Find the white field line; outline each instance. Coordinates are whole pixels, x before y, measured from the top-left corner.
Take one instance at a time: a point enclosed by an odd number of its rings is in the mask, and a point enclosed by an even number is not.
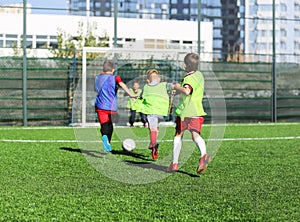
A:
[[[78,140],[16,140],[4,139],[0,139],[0,142],[4,142],[21,143],[75,143],[79,142],[88,143],[96,143],[100,142],[100,138],[99,140],[92,140],[88,141],[80,140],[76,141]],[[300,136],[291,136],[289,137],[276,137],[256,138],[215,138],[206,139],[206,141],[253,141],[253,140],[257,141],[276,140],[291,140],[300,139]],[[135,140],[135,142],[148,142],[148,140]],[[160,140],[160,142],[173,142],[173,140]],[[189,142],[193,141],[191,139],[188,139],[183,141]],[[115,141],[111,141],[112,143],[119,142],[121,141],[113,140]]]

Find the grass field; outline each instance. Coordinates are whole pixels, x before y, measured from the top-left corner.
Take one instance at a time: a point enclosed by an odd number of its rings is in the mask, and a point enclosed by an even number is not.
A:
[[[160,144],[160,159],[165,159],[165,162],[151,160],[150,151],[140,144],[132,153],[123,152],[116,133],[112,143],[114,151],[112,154],[103,154],[101,144],[96,150],[97,142],[85,143],[83,149],[73,128],[34,128],[0,127],[0,221],[300,221],[300,124],[264,124],[238,125],[227,125],[223,141],[205,174],[200,176],[195,173],[200,153],[193,144],[182,149],[193,149],[185,162],[181,164],[179,172],[168,174],[164,172],[172,149],[173,127],[166,128],[165,135]],[[113,177],[120,175],[129,179],[133,169],[145,176],[145,180],[135,184],[125,183]],[[134,128],[132,132],[144,139],[149,131],[142,128]],[[203,127],[203,137],[207,139],[213,126],[208,125]],[[154,182],[146,182],[150,174]],[[113,159],[117,164],[105,164]],[[113,172],[111,178],[107,172]]]

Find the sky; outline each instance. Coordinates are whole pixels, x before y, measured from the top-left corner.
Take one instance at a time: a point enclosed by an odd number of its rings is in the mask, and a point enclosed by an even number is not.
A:
[[[58,8],[63,10],[32,10],[32,13],[37,14],[67,14],[67,5],[66,0],[27,0],[27,3],[30,3],[33,9],[34,8],[36,7],[41,8]]]
[[[67,7],[67,5],[66,0],[27,0],[27,3],[29,3],[33,6],[31,7],[40,7],[55,8],[59,8],[66,9]]]
[[[30,3],[32,7],[50,8],[57,8],[66,9],[67,7],[67,5],[66,0],[27,0],[27,3]],[[23,0],[0,0],[0,5],[6,5],[10,4],[23,3]]]

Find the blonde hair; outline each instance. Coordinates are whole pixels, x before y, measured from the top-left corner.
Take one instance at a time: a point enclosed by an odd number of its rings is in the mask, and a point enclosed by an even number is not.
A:
[[[155,80],[160,81],[161,79],[159,72],[155,69],[151,69],[147,71],[147,81],[148,79],[150,83],[151,82]]]

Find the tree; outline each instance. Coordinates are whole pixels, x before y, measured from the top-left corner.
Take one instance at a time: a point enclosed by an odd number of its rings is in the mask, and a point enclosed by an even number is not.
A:
[[[54,57],[63,58],[73,58],[75,55],[78,59],[78,57],[82,57],[82,48],[85,47],[107,47],[108,37],[106,33],[103,34],[103,36],[96,36],[95,32],[97,29],[97,27],[88,25],[87,31],[85,35],[84,31],[83,22],[79,22],[78,27],[78,32],[77,30],[78,35],[74,36],[73,36],[65,31],[61,29],[58,29],[57,40],[57,48],[54,48],[50,49],[50,50]],[[86,56],[92,58],[96,57],[95,53],[90,53]]]

